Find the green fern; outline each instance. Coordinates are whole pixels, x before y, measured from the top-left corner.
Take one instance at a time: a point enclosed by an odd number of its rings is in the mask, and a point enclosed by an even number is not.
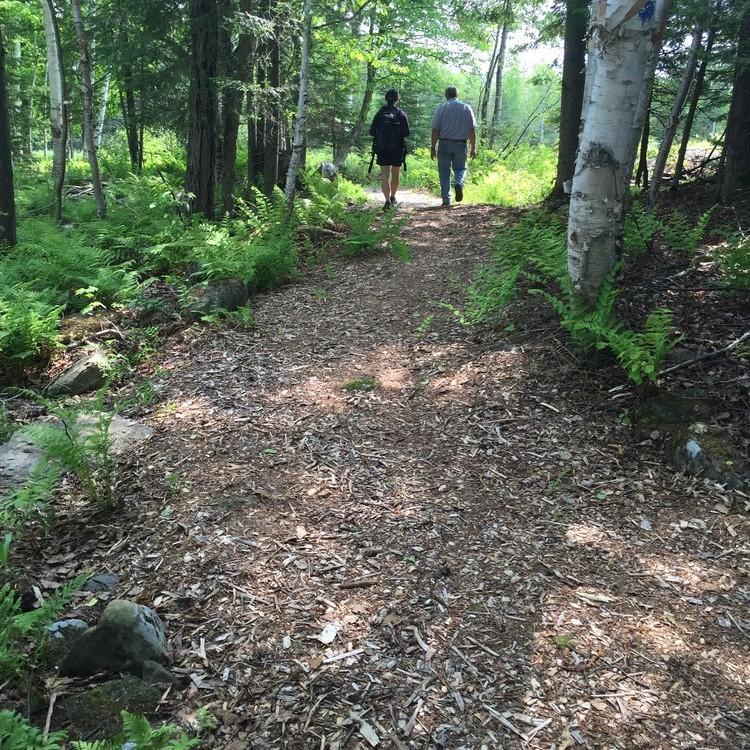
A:
[[[32,725],[20,715],[12,711],[4,710],[0,712],[0,749],[5,750],[62,750],[65,737],[63,732],[51,732],[45,739],[42,730]]]
[[[474,324],[497,319],[506,305],[516,296],[523,285],[530,294],[545,300],[554,310],[576,346],[583,351],[594,350],[611,352],[633,382],[640,384],[646,380],[654,380],[666,355],[680,339],[674,334],[671,312],[662,308],[652,311],[645,323],[642,331],[626,331],[616,316],[615,306],[619,293],[614,280],[621,269],[621,264],[605,280],[594,308],[582,310],[575,307],[567,267],[565,229],[558,217],[534,211],[515,225],[502,227],[495,241],[493,265],[480,271],[477,279],[469,289],[466,318]],[[646,226],[655,231],[655,224],[639,223],[640,231]],[[644,241],[648,235],[639,234],[638,242]]]
[[[41,448],[45,462],[57,465],[75,475],[81,483],[85,495],[90,501],[107,507],[113,504],[116,462],[112,454],[112,439],[109,428],[116,414],[104,408],[105,391],[101,390],[97,395],[96,399],[80,409],[67,408],[48,399],[37,397],[47,408],[50,414],[57,418],[59,424],[35,424],[27,428],[29,437]]]

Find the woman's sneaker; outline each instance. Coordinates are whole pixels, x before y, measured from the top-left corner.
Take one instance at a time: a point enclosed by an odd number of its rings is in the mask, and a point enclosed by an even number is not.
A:
[[[390,210],[391,206],[391,202],[390,200],[386,200],[383,209],[384,212]]]
[[[396,208],[398,204],[398,202],[395,196],[390,198],[390,204],[392,208]]]

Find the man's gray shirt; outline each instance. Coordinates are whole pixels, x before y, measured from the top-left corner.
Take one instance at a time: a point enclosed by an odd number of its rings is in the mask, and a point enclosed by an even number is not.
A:
[[[445,101],[437,110],[432,121],[432,129],[439,131],[439,138],[449,140],[467,140],[471,129],[476,128],[476,121],[472,108],[467,104],[457,99]]]

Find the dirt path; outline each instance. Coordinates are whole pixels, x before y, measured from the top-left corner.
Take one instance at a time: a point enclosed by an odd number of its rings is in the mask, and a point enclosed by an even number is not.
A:
[[[415,257],[408,266],[384,256],[335,263],[256,303],[256,332],[190,329],[174,338],[157,358],[160,402],[148,417],[158,436],[128,465],[121,491],[129,500],[127,513],[77,532],[47,555],[77,547],[91,559],[120,556],[121,594],[155,604],[172,636],[176,668],[186,683],[169,697],[180,708],[209,704],[222,723],[211,745],[220,748],[601,748],[750,748],[749,529],[738,501],[668,470],[621,427],[600,372],[590,376],[575,363],[550,319],[534,309],[510,331],[476,333],[461,327],[441,302],[462,303],[466,283],[487,254],[495,222],[508,214],[498,208],[474,207],[449,210],[411,210],[406,235]],[[345,390],[354,381],[373,390]]]

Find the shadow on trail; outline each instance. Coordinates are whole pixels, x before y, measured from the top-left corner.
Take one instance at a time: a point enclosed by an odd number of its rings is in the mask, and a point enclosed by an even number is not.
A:
[[[479,207],[415,214],[405,234],[416,256],[409,266],[383,256],[345,262],[256,302],[257,332],[187,330],[161,351],[162,401],[150,417],[159,435],[125,469],[122,492],[134,498],[130,515],[99,531],[99,548],[126,537],[120,569],[126,581],[167,618],[177,668],[190,682],[171,696],[179,703],[213,705],[221,722],[214,747],[355,748],[376,745],[410,748],[726,747],[738,748],[749,739],[742,712],[750,675],[750,652],[744,631],[747,519],[713,512],[716,500],[705,488],[635,454],[613,414],[590,410],[583,376],[545,319],[534,312],[520,325],[550,332],[517,345],[461,328],[439,302],[461,305],[464,285],[487,255],[498,210]],[[373,382],[374,388],[344,388],[354,382]]]

